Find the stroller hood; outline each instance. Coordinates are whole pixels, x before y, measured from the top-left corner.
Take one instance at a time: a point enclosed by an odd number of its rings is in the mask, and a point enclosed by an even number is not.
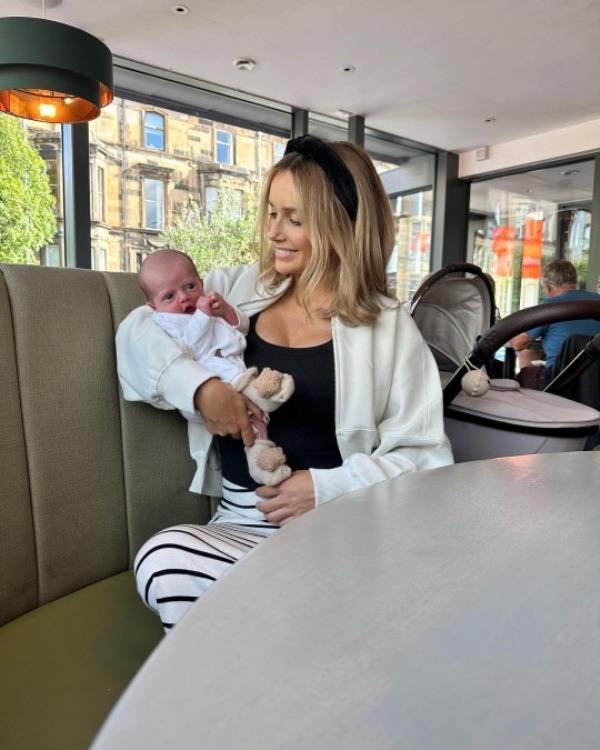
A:
[[[419,329],[432,351],[440,371],[453,372],[469,354],[477,338],[490,328],[494,320],[494,300],[488,284],[480,275],[469,277],[453,277],[445,276],[428,285],[428,278],[415,294],[410,305],[410,311]]]

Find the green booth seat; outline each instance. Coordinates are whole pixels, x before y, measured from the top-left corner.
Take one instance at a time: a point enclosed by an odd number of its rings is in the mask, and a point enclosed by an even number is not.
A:
[[[114,333],[123,317],[143,300],[134,274],[0,264],[0,544],[0,750],[77,750],[87,748],[107,713],[163,633],[159,622],[137,597],[131,567],[136,551],[154,532],[178,523],[203,523],[211,516],[210,499],[188,493],[195,467],[189,455],[186,420],[176,411],[160,411],[145,404],[123,402],[117,381]]]
[[[72,750],[87,748],[112,707],[146,658],[163,636],[159,620],[137,599],[132,572],[127,571],[89,586],[29,612],[0,628],[0,697],[2,734],[0,745],[4,750],[25,750],[36,748],[47,750]]]

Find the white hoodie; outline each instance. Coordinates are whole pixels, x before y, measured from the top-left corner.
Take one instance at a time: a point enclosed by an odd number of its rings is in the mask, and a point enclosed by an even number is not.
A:
[[[336,318],[331,319],[335,368],[335,418],[336,436],[343,464],[334,469],[311,469],[318,506],[350,491],[410,472],[452,464],[452,453],[444,432],[441,384],[433,357],[405,307],[382,298],[383,308],[374,326],[348,327]],[[116,337],[118,372],[126,400],[147,402],[158,408],[194,413],[193,399],[196,389],[215,374],[193,360],[190,354],[152,320],[152,310],[146,306],[133,310],[119,326]],[[273,293],[268,293],[258,279],[258,266],[252,265],[214,271],[207,275],[204,285],[206,292],[217,291],[231,303],[250,316],[264,309],[284,292],[288,281]],[[188,422],[190,453],[199,466],[189,489],[193,492],[221,496],[221,478],[212,438],[200,421]]]

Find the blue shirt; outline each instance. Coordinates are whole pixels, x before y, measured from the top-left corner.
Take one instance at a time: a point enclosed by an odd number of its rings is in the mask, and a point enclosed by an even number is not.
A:
[[[581,320],[563,321],[533,328],[525,333],[533,339],[541,337],[543,348],[546,354],[546,366],[548,370],[552,369],[564,342],[571,335],[579,334],[593,336],[600,332],[600,321],[589,319]],[[556,296],[544,298],[540,304],[550,304],[556,302],[579,300],[600,300],[600,294],[583,290],[569,290]]]

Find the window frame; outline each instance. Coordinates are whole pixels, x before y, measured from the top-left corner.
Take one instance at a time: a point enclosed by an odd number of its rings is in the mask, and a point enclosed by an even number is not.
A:
[[[106,220],[106,208],[105,203],[106,193],[105,188],[106,184],[105,169],[103,166],[98,165],[96,171],[96,183],[95,210],[96,216],[98,221],[104,223]]]
[[[234,163],[234,137],[232,132],[221,128],[215,128],[215,138],[214,153],[215,161],[220,164],[226,166],[232,166]],[[221,161],[219,158],[219,146],[226,146],[228,150],[229,161]],[[220,135],[227,135],[229,143],[225,143],[219,140]]]
[[[162,152],[166,151],[166,119],[165,115],[155,110],[147,110],[143,112],[143,147],[149,149]],[[149,143],[147,137],[149,133],[153,134],[160,133],[162,144],[161,146],[156,146]],[[162,123],[162,128],[159,128],[148,125],[147,122],[149,117],[159,117]]]
[[[166,211],[166,180],[153,175],[144,174],[142,177],[142,203],[143,207],[142,216],[141,228],[145,230],[159,232],[163,231],[165,227]],[[160,226],[155,227],[150,225],[148,221],[148,204],[152,201],[147,197],[146,186],[150,183],[154,183],[162,186],[161,206]]]

